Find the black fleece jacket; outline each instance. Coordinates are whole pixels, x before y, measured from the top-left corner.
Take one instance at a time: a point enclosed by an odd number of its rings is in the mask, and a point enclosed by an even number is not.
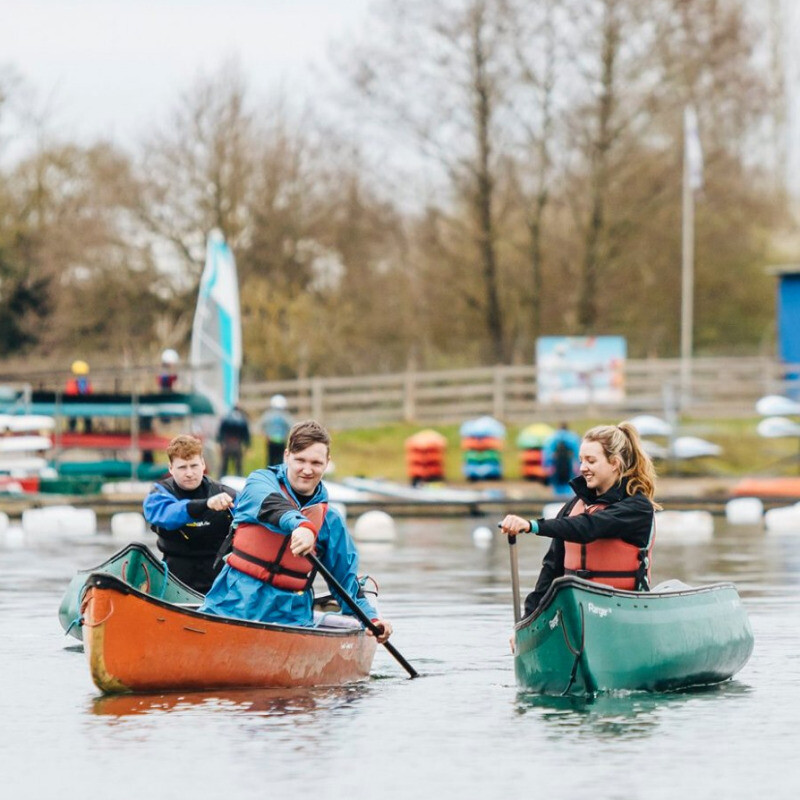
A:
[[[539,519],[537,535],[551,538],[552,542],[543,560],[541,569],[534,591],[527,596],[525,603],[525,616],[533,612],[554,580],[564,575],[565,541],[583,544],[605,538],[618,538],[637,547],[647,547],[653,522],[655,510],[651,501],[641,493],[627,494],[627,478],[600,495],[587,486],[584,478],[580,475],[569,483],[577,495],[563,507],[555,519]],[[599,502],[606,506],[591,514],[585,513],[570,517],[570,512],[580,498],[588,506]]]

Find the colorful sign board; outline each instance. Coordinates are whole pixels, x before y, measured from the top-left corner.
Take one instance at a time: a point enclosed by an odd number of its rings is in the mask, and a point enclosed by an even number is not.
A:
[[[612,336],[579,337],[559,336],[548,336],[537,339],[537,394],[539,402],[546,404],[590,404],[616,403],[625,399],[624,376],[626,353],[626,341],[624,337]]]

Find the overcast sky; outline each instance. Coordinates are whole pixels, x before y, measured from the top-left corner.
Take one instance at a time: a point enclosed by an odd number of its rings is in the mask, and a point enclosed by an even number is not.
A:
[[[359,32],[372,0],[0,0],[0,67],[11,66],[35,93],[35,108],[63,138],[87,142],[103,136],[125,146],[134,143],[159,122],[163,122],[182,90],[189,89],[200,74],[213,75],[227,60],[236,59],[255,98],[277,88],[307,96],[315,84],[312,65],[321,65],[336,40]],[[787,178],[796,196],[800,196],[800,100],[800,58],[791,43],[800,27],[800,0],[780,0],[784,8],[787,61],[787,87],[790,93]]]
[[[182,90],[191,86],[199,74],[211,75],[227,60],[236,58],[250,87],[259,94],[277,86],[304,92],[309,88],[312,62],[321,63],[334,40],[360,28],[371,0],[0,0],[0,27],[3,31],[0,65],[9,66],[36,92],[37,109],[45,109],[66,139],[91,140],[102,136],[126,144],[164,118]]]

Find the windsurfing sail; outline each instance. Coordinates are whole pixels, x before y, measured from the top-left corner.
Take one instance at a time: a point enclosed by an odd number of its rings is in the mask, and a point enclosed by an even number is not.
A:
[[[189,361],[192,368],[194,390],[204,395],[212,402],[216,416],[226,415],[239,401],[239,379],[242,357],[242,341],[238,281],[234,257],[221,232],[215,229],[208,236],[205,266],[201,279],[198,300],[193,323]]]

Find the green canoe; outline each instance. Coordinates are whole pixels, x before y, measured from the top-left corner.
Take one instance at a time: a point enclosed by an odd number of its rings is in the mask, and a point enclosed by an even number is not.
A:
[[[86,580],[93,573],[105,573],[120,578],[135,588],[148,594],[174,604],[199,605],[203,600],[203,596],[182,582],[168,571],[166,564],[156,557],[148,547],[140,543],[132,542],[98,566],[80,571],[72,578],[63,596],[59,610],[59,620],[65,631],[78,639],[82,639],[82,629],[80,623],[80,607]]]
[[[666,691],[725,681],[745,665],[753,649],[753,633],[734,584],[722,583],[693,588],[672,580],[648,592],[622,591],[574,577],[563,577],[555,580],[535,612],[515,625],[515,669],[517,682],[522,688],[549,695],[592,695],[598,692],[621,690]]]

